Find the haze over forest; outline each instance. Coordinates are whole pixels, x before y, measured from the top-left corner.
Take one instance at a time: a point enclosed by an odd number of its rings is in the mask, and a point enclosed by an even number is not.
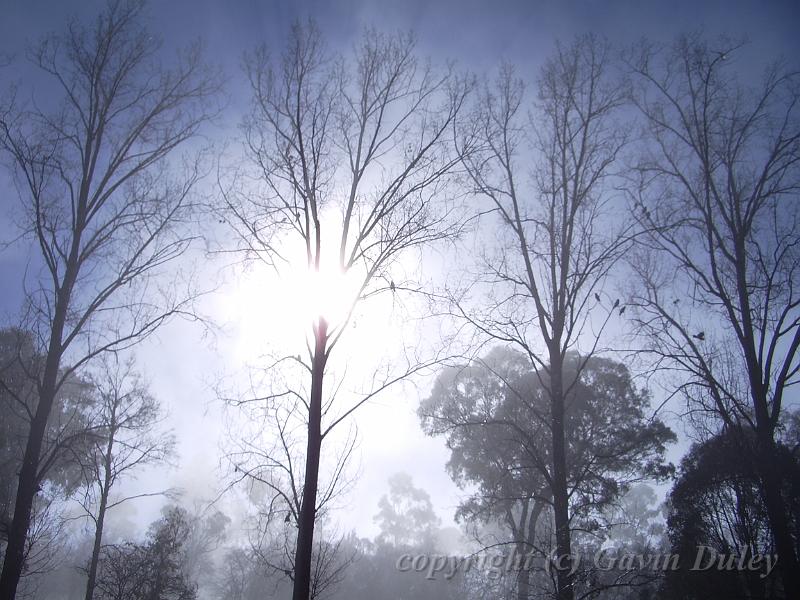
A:
[[[456,2],[160,2],[101,0],[73,4],[33,0],[0,4],[0,472],[0,599],[164,600],[169,599],[613,599],[800,598],[800,295],[794,287],[800,265],[800,91],[798,9],[790,2]]]

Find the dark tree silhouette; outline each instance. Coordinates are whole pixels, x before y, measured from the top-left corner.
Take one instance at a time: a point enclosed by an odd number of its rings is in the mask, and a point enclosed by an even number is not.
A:
[[[723,39],[713,44],[697,36],[686,36],[661,54],[646,46],[635,51],[629,62],[640,84],[634,98],[644,118],[647,141],[632,194],[644,232],[643,251],[633,265],[642,283],[631,302],[639,309],[635,323],[647,349],[657,358],[658,366],[687,375],[682,387],[691,414],[709,418],[701,427],[739,436],[743,459],[751,460],[759,478],[787,597],[800,597],[800,563],[781,490],[785,476],[778,468],[776,437],[789,389],[798,383],[800,368],[800,296],[793,285],[800,269],[797,193],[800,185],[800,110],[797,73],[778,65],[770,68],[757,88],[737,82],[734,67],[740,47]]]
[[[763,570],[691,570],[701,546],[727,556],[775,555],[768,516],[762,496],[760,478],[751,461],[741,461],[742,451],[738,434],[724,433],[694,445],[682,461],[679,477],[670,494],[668,523],[673,553],[680,557],[680,569],[668,572],[663,591],[665,598],[728,598],[745,597],[757,599],[782,597],[776,570],[766,579]],[[797,455],[784,445],[779,443],[777,457],[781,471],[786,473],[782,495],[789,509],[792,531],[800,531],[800,462]]]
[[[0,118],[0,148],[11,160],[19,186],[22,224],[39,255],[40,276],[28,282],[24,327],[31,330],[44,363],[35,380],[39,398],[30,422],[0,583],[0,600],[12,600],[23,568],[24,552],[42,457],[43,440],[58,392],[76,371],[101,353],[128,347],[151,333],[172,315],[190,313],[191,286],[185,291],[179,278],[155,291],[151,283],[169,262],[183,254],[191,240],[184,226],[191,213],[190,193],[200,174],[198,162],[188,160],[188,173],[174,176],[165,160],[196,135],[200,126],[211,116],[209,99],[217,89],[203,68],[197,47],[183,54],[172,68],[162,67],[156,58],[160,43],[141,27],[142,2],[112,0],[89,28],[73,22],[63,36],[49,36],[31,54],[34,65],[50,80],[49,102],[29,107],[12,107]],[[52,112],[38,108],[58,103]]]

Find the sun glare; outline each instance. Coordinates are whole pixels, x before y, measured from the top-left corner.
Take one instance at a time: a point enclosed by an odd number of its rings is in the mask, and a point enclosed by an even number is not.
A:
[[[280,348],[292,353],[302,352],[311,333],[313,322],[320,317],[324,318],[331,328],[344,325],[358,293],[361,282],[360,272],[343,272],[337,264],[323,263],[319,270],[307,267],[302,261],[283,268],[279,274],[265,265],[256,264],[237,270],[221,307],[225,320],[234,325],[238,358],[254,359],[268,351]],[[358,310],[363,313],[363,306]]]
[[[230,324],[236,362],[256,363],[265,355],[305,355],[313,332],[313,323],[321,317],[327,321],[329,333],[346,325],[347,332],[342,339],[342,344],[354,348],[370,347],[372,359],[388,349],[375,347],[375,338],[401,340],[408,326],[402,306],[414,299],[393,288],[392,280],[400,282],[419,279],[418,257],[410,254],[392,264],[393,279],[385,275],[370,282],[369,292],[383,287],[383,292],[359,300],[365,273],[363,265],[357,265],[347,270],[340,268],[338,248],[323,245],[319,270],[308,265],[305,246],[293,237],[280,240],[281,259],[276,269],[259,262],[237,265],[231,273],[227,290],[220,302],[220,320]],[[332,232],[336,232],[335,220],[328,223]]]
[[[346,320],[358,293],[359,282],[357,276],[352,271],[344,272],[336,265],[328,265],[322,264],[319,270],[308,268],[294,270],[291,275],[285,278],[294,299],[291,310],[299,322],[309,323],[322,316],[332,327],[341,324]]]

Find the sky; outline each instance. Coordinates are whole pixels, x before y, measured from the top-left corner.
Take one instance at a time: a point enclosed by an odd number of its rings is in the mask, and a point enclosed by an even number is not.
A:
[[[757,77],[756,64],[782,55],[790,59],[800,55],[800,5],[790,1],[641,2],[630,0],[540,1],[414,0],[383,2],[360,0],[306,2],[239,0],[150,0],[151,28],[164,38],[166,48],[178,48],[200,37],[205,42],[207,58],[225,73],[229,108],[212,133],[217,140],[237,137],[236,126],[247,103],[247,90],[240,66],[243,54],[262,43],[280,50],[292,20],[312,16],[326,35],[331,49],[348,50],[365,26],[385,31],[414,31],[421,52],[437,61],[454,60],[458,67],[479,74],[490,72],[504,59],[516,64],[520,75],[533,81],[539,66],[558,40],[569,41],[573,36],[591,31],[605,36],[621,47],[645,37],[656,42],[669,42],[676,34],[703,29],[708,35],[724,34],[749,40],[748,54],[754,68],[742,75]],[[140,365],[155,393],[168,407],[171,422],[179,441],[179,468],[146,473],[136,484],[146,487],[165,479],[186,490],[187,497],[204,500],[216,495],[219,461],[225,418],[213,388],[247,361],[257,360],[259,340],[273,335],[281,323],[264,316],[272,294],[258,272],[234,274],[214,268],[205,273],[220,284],[220,290],[202,305],[215,325],[209,329],[194,323],[174,322],[139,349]],[[428,490],[444,523],[450,523],[460,493],[444,472],[448,453],[441,440],[427,438],[420,432],[415,410],[425,386],[418,388],[408,386],[386,395],[357,414],[360,442],[356,465],[361,473],[337,517],[344,531],[354,527],[360,535],[374,535],[373,516],[390,474],[402,470],[411,473],[417,486]],[[61,29],[71,15],[88,16],[101,4],[95,1],[63,2],[0,0],[0,54],[19,59],[12,76],[23,81],[33,76],[24,65],[24,49],[46,32]],[[28,247],[18,242],[0,251],[0,279],[4,282],[0,305],[0,316],[11,323],[20,301],[17,283],[28,264]],[[133,530],[153,517],[158,502],[145,502],[119,520],[119,531]],[[16,192],[5,174],[0,174],[0,203],[13,203]],[[6,210],[0,216],[0,240],[9,241],[16,233]],[[391,307],[383,306],[390,319],[402,319]],[[0,86],[5,86],[11,75],[0,70]]]

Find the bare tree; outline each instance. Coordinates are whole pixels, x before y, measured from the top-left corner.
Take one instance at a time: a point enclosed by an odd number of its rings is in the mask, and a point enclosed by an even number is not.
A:
[[[491,339],[516,345],[527,355],[549,396],[548,424],[552,432],[548,478],[552,490],[558,560],[557,585],[559,600],[572,600],[570,520],[565,443],[565,411],[581,370],[571,386],[564,376],[567,352],[579,349],[584,364],[595,354],[603,331],[611,316],[625,311],[618,301],[601,300],[601,292],[609,272],[630,245],[632,228],[618,212],[608,182],[626,139],[612,119],[624,100],[624,89],[609,70],[609,45],[589,35],[557,50],[544,66],[538,81],[538,103],[529,119],[524,108],[524,85],[509,65],[503,68],[494,86],[487,85],[471,124],[463,154],[477,194],[490,202],[487,211],[498,217],[502,233],[496,255],[489,256],[471,292],[480,293],[483,283],[489,286],[486,309],[472,309],[456,296],[456,312]]]
[[[787,597],[800,596],[800,567],[787,518],[786,500],[781,496],[782,474],[777,470],[776,437],[781,429],[788,391],[798,382],[800,335],[800,298],[794,283],[800,267],[797,196],[799,181],[800,138],[798,74],[779,65],[769,68],[757,88],[739,84],[733,70],[741,46],[722,39],[710,44],[696,35],[680,38],[672,49],[660,53],[651,47],[640,48],[629,61],[641,84],[635,99],[645,119],[649,151],[643,154],[633,195],[644,231],[647,250],[633,263],[642,283],[635,296],[638,331],[661,366],[685,375],[682,387],[691,415],[709,417],[713,436],[722,430],[736,435],[761,478],[765,503]]]
[[[293,394],[307,421],[304,465],[294,465],[293,477],[302,482],[294,572],[294,599],[308,600],[321,449],[325,436],[377,393],[429,364],[410,356],[406,367],[388,371],[374,387],[341,411],[330,411],[333,404],[323,385],[332,350],[340,343],[358,303],[379,293],[398,293],[419,287],[412,283],[392,280],[391,267],[409,250],[456,235],[452,202],[447,202],[447,182],[457,162],[447,150],[448,133],[467,95],[467,85],[448,71],[440,74],[414,56],[414,41],[408,36],[388,37],[368,30],[356,50],[353,63],[331,59],[314,24],[294,25],[286,52],[276,61],[262,48],[247,60],[247,69],[253,92],[253,110],[244,125],[246,145],[263,187],[258,194],[226,194],[227,219],[237,228],[245,251],[272,264],[280,263],[285,246],[277,247],[276,240],[302,243],[307,270],[317,274],[330,257],[337,261],[340,274],[355,280],[355,289],[345,315],[331,323],[326,315],[317,315],[313,321],[307,361],[295,357],[310,379],[308,394]]]
[[[141,27],[142,1],[111,1],[89,29],[73,22],[63,36],[49,36],[31,55],[31,60],[51,81],[47,99],[9,112],[0,120],[0,147],[10,159],[19,184],[22,226],[39,252],[40,276],[27,280],[26,327],[33,331],[46,361],[36,381],[39,400],[29,429],[0,585],[0,599],[13,599],[23,565],[23,555],[41,460],[42,441],[57,393],[71,375],[99,354],[128,347],[154,331],[171,316],[190,313],[191,286],[183,291],[180,277],[156,286],[156,278],[170,262],[184,254],[191,241],[185,226],[193,208],[188,196],[201,173],[198,162],[185,157],[188,174],[174,175],[166,159],[193,138],[215,110],[209,102],[217,88],[202,66],[198,47],[184,53],[171,69],[156,60],[160,44]]]
[[[104,361],[103,371],[95,381],[95,387],[100,397],[97,414],[93,420],[98,429],[92,463],[85,466],[86,489],[80,505],[94,524],[94,542],[87,575],[85,600],[93,600],[98,564],[100,557],[104,524],[108,511],[124,503],[138,498],[165,494],[165,491],[147,492],[119,497],[112,497],[112,489],[121,479],[135,476],[134,471],[141,467],[166,460],[174,447],[174,437],[158,430],[162,417],[157,401],[149,393],[138,375],[133,370],[133,361],[120,364],[115,361]]]

